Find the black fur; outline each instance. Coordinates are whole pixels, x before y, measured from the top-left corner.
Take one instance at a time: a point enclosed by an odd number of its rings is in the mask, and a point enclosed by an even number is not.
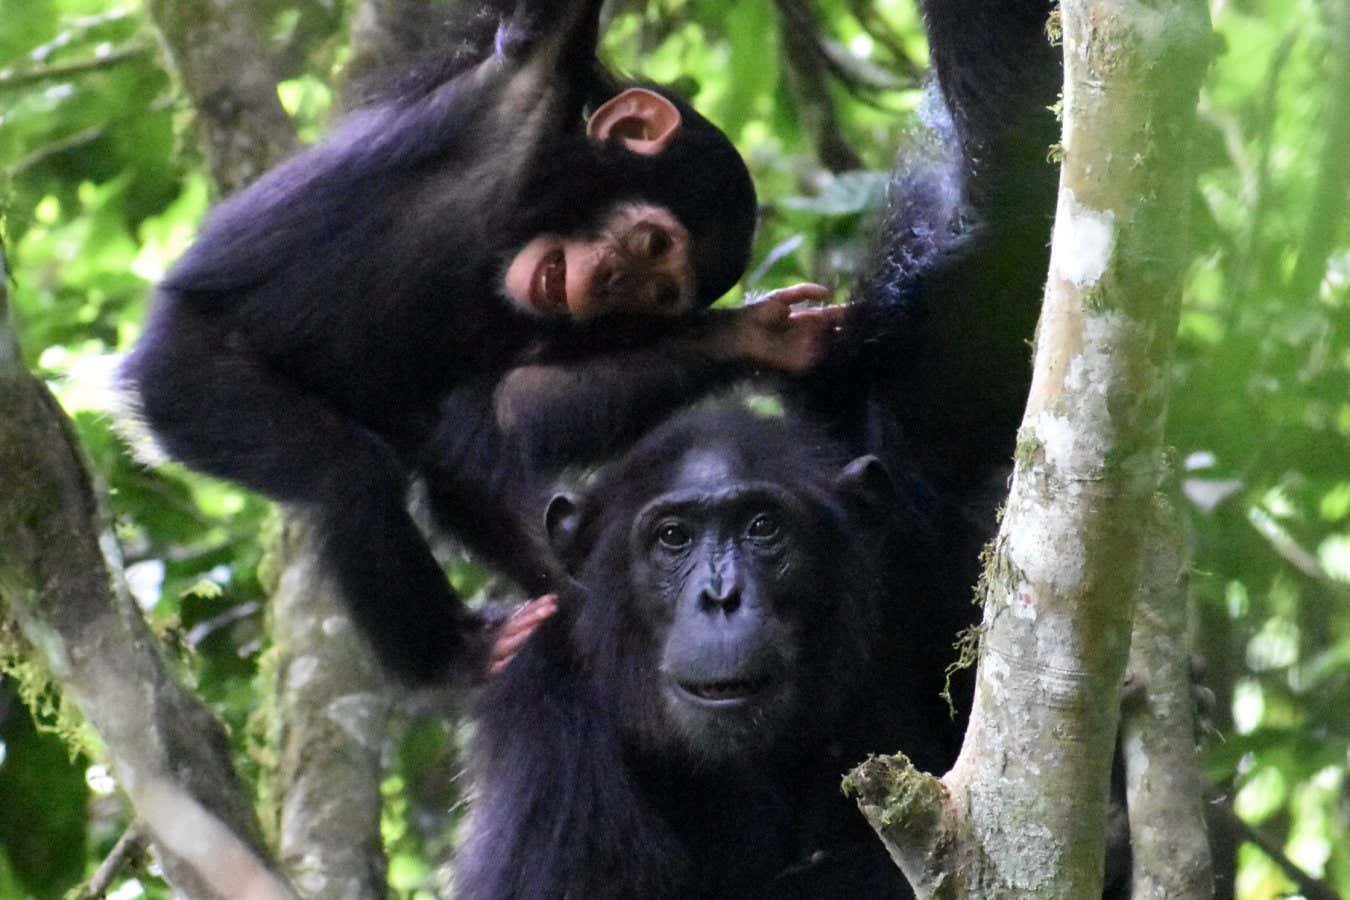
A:
[[[564,605],[485,692],[473,756],[479,789],[467,843],[456,866],[460,895],[471,898],[909,897],[908,887],[839,785],[840,776],[868,753],[901,749],[928,771],[944,771],[953,762],[964,724],[939,697],[958,630],[978,616],[971,601],[979,549],[991,530],[1029,380],[1028,344],[1047,264],[1055,169],[1046,161],[1057,129],[1049,107],[1060,86],[1057,53],[1048,43],[1046,0],[924,0],[940,97],[935,97],[935,139],[899,165],[874,269],[858,286],[846,331],[825,369],[802,380],[749,383],[659,424],[574,501],[555,501],[548,525],[568,566],[589,591],[584,602]],[[738,681],[760,690],[737,709],[711,712],[682,698],[678,685]],[[664,542],[650,520],[654,504],[673,496],[689,506],[657,507],[678,528]],[[779,519],[774,539],[752,536],[747,517],[769,509]],[[723,597],[733,573],[739,594]]]
[[[120,372],[135,408],[168,454],[192,467],[314,511],[356,619],[388,666],[411,682],[441,679],[459,662],[473,670],[482,661],[482,640],[468,653],[477,623],[456,598],[404,508],[409,473],[424,466],[440,522],[533,591],[558,581],[549,555],[516,516],[513,496],[527,484],[518,455],[496,426],[494,387],[505,371],[523,360],[630,346],[645,370],[665,372],[667,395],[699,390],[723,373],[696,352],[653,348],[654,337],[676,324],[604,321],[582,325],[531,318],[498,295],[503,266],[527,240],[542,232],[585,233],[618,201],[641,200],[667,206],[688,229],[699,299],[704,305],[723,293],[744,271],[754,224],[756,199],[744,165],[722,133],[676,97],[685,121],[671,148],[653,157],[586,140],[583,113],[623,88],[594,60],[599,0],[487,2],[465,16],[452,43],[352,114],[325,140],[215,207],[194,244],[162,282],[142,338]],[[581,402],[621,412],[608,382],[597,379],[571,387]],[[531,420],[537,434],[552,432],[556,417]],[[441,422],[436,454],[422,452]]]

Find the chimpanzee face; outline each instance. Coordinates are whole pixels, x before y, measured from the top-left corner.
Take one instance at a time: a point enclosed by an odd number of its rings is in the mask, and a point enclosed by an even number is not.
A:
[[[630,541],[635,600],[645,608],[638,613],[655,631],[657,682],[666,716],[685,745],[711,757],[738,756],[771,742],[798,706],[798,650],[816,602],[808,548],[809,515],[801,503],[780,485],[745,481],[711,482],[686,477],[678,489],[653,498],[634,519]],[[694,465],[716,464],[717,460],[702,460]]]
[[[840,468],[837,458],[798,441],[776,423],[737,411],[721,416],[688,416],[658,433],[620,469],[606,474],[585,497],[561,493],[550,502],[544,524],[552,545],[588,590],[578,610],[572,638],[610,702],[616,705],[633,744],[659,754],[672,753],[715,765],[741,765],[780,749],[791,736],[831,722],[869,658],[877,614],[876,550],[880,545],[866,537],[895,508],[894,484],[876,457],[863,456]]]
[[[517,252],[505,270],[504,293],[523,309],[541,315],[565,315],[579,319],[614,312],[674,316],[685,312],[694,304],[695,289],[689,233],[665,206],[629,201],[615,206],[598,226],[584,234],[540,234]],[[612,144],[638,156],[656,156],[664,152],[681,130],[682,117],[678,108],[661,94],[642,88],[629,88],[604,103],[589,116],[586,128],[587,139],[597,144]]]
[[[695,294],[688,233],[669,211],[657,205],[630,203],[615,207],[595,233],[584,235],[545,234],[535,237],[518,252],[507,268],[504,283],[505,295],[525,310],[540,315],[567,315],[578,319],[614,312],[677,316],[691,309]]]

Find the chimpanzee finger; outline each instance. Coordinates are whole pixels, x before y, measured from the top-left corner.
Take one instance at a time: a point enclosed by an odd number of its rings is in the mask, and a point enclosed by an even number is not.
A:
[[[757,303],[770,302],[791,305],[803,302],[827,300],[831,293],[829,289],[819,284],[813,283],[803,283],[772,291],[759,299]]]
[[[793,310],[790,314],[790,319],[794,321],[805,320],[819,320],[832,325],[837,325],[842,323],[846,316],[848,307],[840,305],[812,307],[797,310]]]
[[[502,626],[493,644],[489,659],[488,674],[495,675],[511,662],[518,650],[533,633],[541,623],[557,612],[557,596],[552,594],[542,596],[523,604],[514,611]]]

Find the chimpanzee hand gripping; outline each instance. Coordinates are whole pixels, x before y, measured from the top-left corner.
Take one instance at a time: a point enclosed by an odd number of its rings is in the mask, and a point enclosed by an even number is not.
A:
[[[437,521],[532,591],[556,585],[559,575],[544,544],[520,523],[512,495],[530,490],[517,453],[498,427],[495,390],[505,371],[525,360],[569,360],[611,350],[606,377],[567,380],[568,405],[588,410],[585,423],[613,437],[641,426],[646,418],[755,362],[792,371],[818,358],[829,315],[788,313],[788,303],[818,295],[810,285],[788,290],[773,301],[725,315],[700,311],[740,278],[750,250],[756,207],[748,171],[725,136],[682,101],[653,87],[622,87],[595,61],[599,0],[522,0],[477,6],[443,57],[407,75],[388,97],[354,113],[325,140],[215,208],[194,244],[162,282],[144,334],[120,372],[134,409],[168,454],[192,467],[315,511],[327,554],[357,621],[385,663],[406,680],[422,682],[480,669],[490,634],[454,595],[405,509],[408,472],[424,473]],[[528,424],[537,440],[579,429],[578,423],[547,410]],[[439,421],[436,453],[423,452]]]
[[[1050,108],[1060,85],[1058,55],[1045,34],[1051,0],[922,0],[940,94],[933,96],[934,145],[909,153],[896,172],[874,266],[859,284],[844,328],[820,369],[794,381],[756,380],[691,406],[656,426],[598,475],[580,496],[559,493],[540,513],[561,558],[587,590],[541,626],[482,694],[472,758],[477,788],[466,844],[455,866],[458,895],[475,900],[569,898],[887,898],[912,896],[902,876],[840,785],[840,776],[869,753],[902,750],[927,771],[944,772],[954,759],[964,729],[940,697],[957,632],[979,616],[971,598],[981,546],[992,530],[1030,377],[1028,348],[1046,272],[1056,173],[1046,156],[1058,130]],[[501,403],[523,422],[538,416],[528,382],[512,397],[518,373],[503,382]],[[536,445],[533,464],[548,468],[550,447]]]

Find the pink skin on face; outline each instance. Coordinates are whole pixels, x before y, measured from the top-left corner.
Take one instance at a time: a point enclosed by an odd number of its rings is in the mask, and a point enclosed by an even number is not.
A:
[[[521,308],[538,315],[569,315],[580,318],[621,310],[651,314],[675,315],[686,311],[692,303],[692,277],[688,257],[688,234],[665,208],[643,204],[621,206],[611,213],[598,237],[587,238],[545,234],[532,239],[514,256],[503,278],[504,294]],[[594,289],[603,270],[617,270],[645,276],[667,275],[681,286],[679,302],[670,307],[643,309],[641,298],[616,296],[598,300]],[[631,244],[650,245],[632,238],[644,230],[664,235],[659,253],[645,254]]]
[[[575,304],[588,292],[596,264],[604,249],[603,244],[577,239],[566,239],[556,235],[542,235],[533,239],[515,256],[505,275],[505,289],[508,297],[524,308],[541,315],[574,315],[570,301]]]

